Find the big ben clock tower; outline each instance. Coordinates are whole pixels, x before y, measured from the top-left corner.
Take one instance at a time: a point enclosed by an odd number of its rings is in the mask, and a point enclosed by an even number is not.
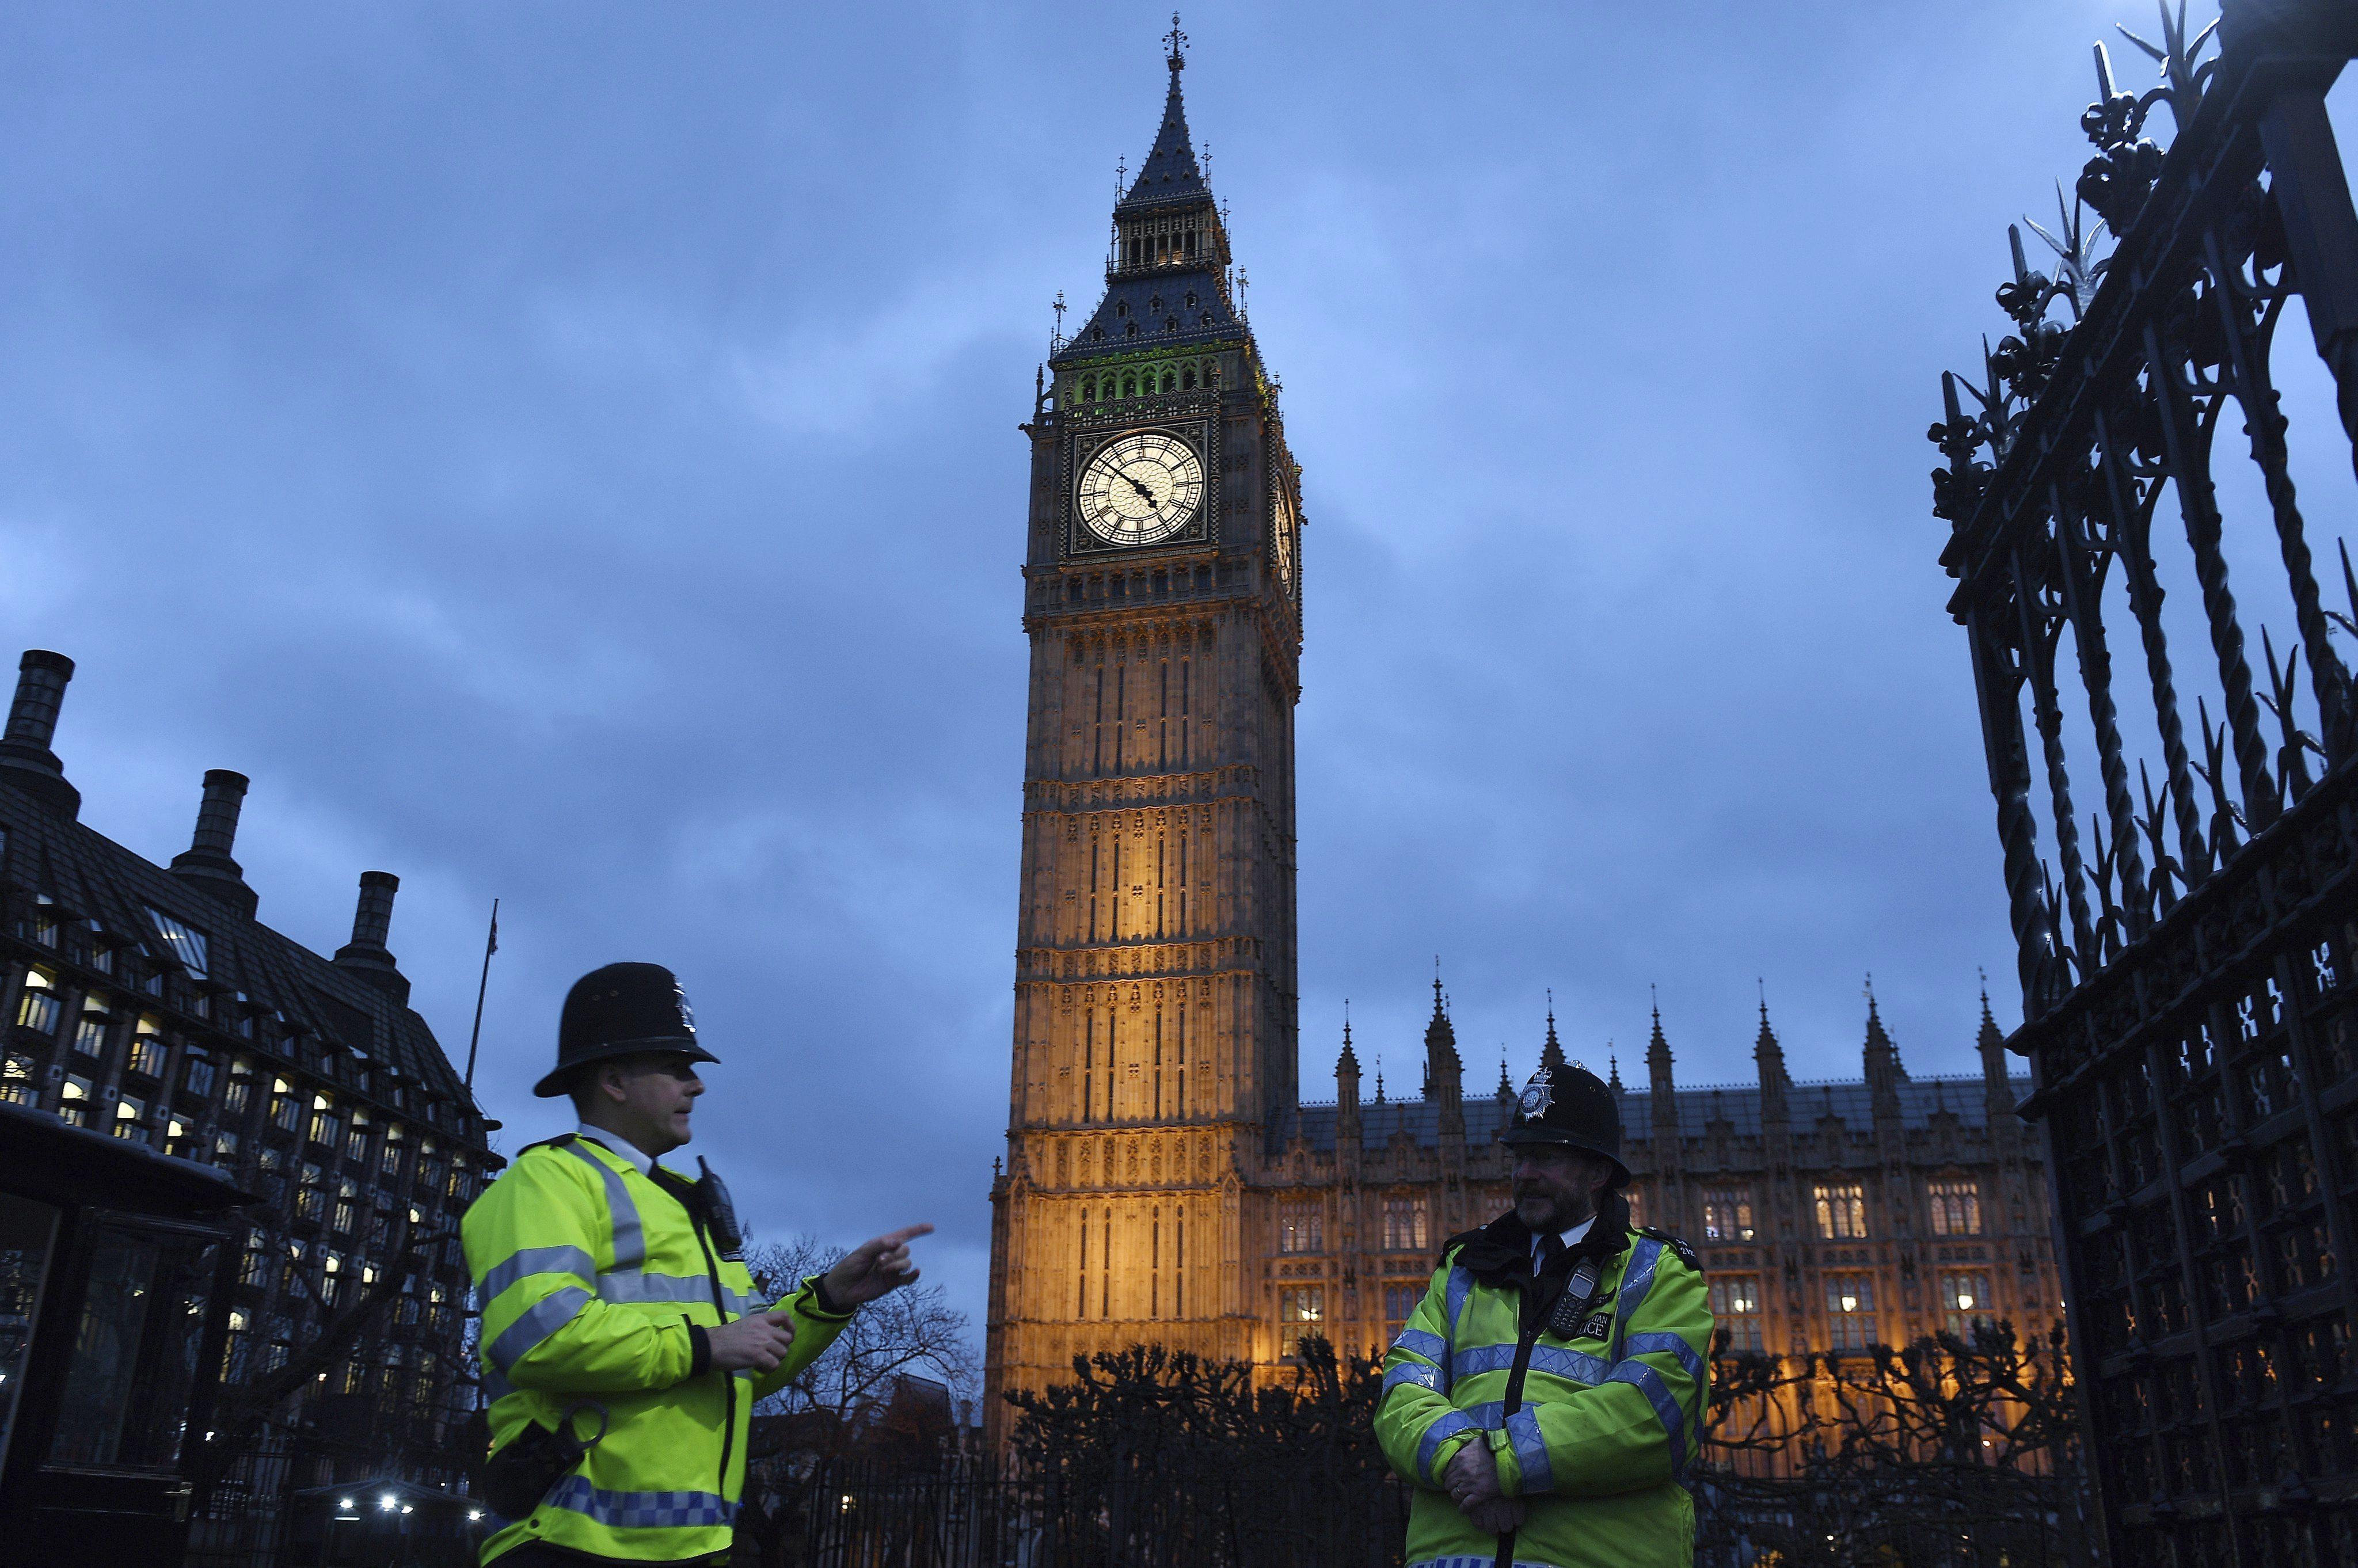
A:
[[[1299,474],[1285,444],[1276,392],[1233,291],[1226,228],[1190,142],[1181,92],[1184,40],[1174,24],[1165,111],[1150,155],[1114,210],[1104,297],[1078,332],[1058,341],[1033,420],[1023,616],[1032,648],[1016,960],[1011,1115],[1006,1171],[996,1184],[986,1372],[987,1419],[1000,1431],[1006,1390],[1069,1378],[1073,1356],[1143,1342],[1266,1363],[1277,1336],[1242,1261],[1257,1174],[1298,1100],[1293,727],[1302,625]]]

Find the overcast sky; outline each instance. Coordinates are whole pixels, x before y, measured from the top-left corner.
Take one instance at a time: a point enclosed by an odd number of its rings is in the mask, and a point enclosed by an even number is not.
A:
[[[1084,313],[1097,299],[1117,159],[1144,155],[1164,90],[1157,7],[568,4],[9,6],[0,17],[0,627],[80,662],[57,739],[90,825],[159,861],[185,847],[207,767],[253,776],[238,850],[267,922],[323,952],[345,940],[360,871],[402,877],[391,942],[445,1047],[463,1060],[488,906],[503,899],[478,1087],[509,1151],[565,1123],[531,1096],[567,984],[600,962],[649,957],[679,971],[719,1055],[698,1140],[760,1230],[850,1240],[908,1218],[939,1223],[930,1263],[980,1321],[991,1160],[1004,1146],[1026,645],[1019,623],[1030,402],[1057,290]],[[1995,0],[1980,5],[1190,5],[1187,93],[1305,471],[1307,628],[1299,723],[1303,1084],[1326,1098],[1346,996],[1363,1058],[1411,1090],[1437,954],[1475,1088],[1534,1064],[1549,987],[1572,1054],[1639,1077],[1651,984],[1686,1083],[1747,1081],[1759,979],[1799,1077],[1855,1075],[1867,971],[1911,1071],[1971,1072],[1978,966],[2007,1025],[2019,1011],[1978,732],[1926,481],[1941,369],[1974,364],[2017,215],[2046,216],[2083,160],[2092,38],[2153,16],[2135,0]],[[2330,466],[2304,493],[2323,538],[2348,519],[2350,472]],[[2295,436],[2327,406],[2295,379]]]

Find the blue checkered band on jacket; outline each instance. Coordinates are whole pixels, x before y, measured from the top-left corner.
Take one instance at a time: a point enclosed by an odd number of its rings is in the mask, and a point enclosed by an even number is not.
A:
[[[1428,1426],[1420,1443],[1417,1463],[1418,1473],[1430,1484],[1439,1486],[1439,1479],[1432,1468],[1441,1444],[1459,1433],[1498,1430],[1503,1422],[1503,1401],[1493,1400],[1445,1412]]]
[[[1473,1278],[1464,1267],[1453,1267],[1448,1276],[1445,1288],[1445,1314],[1450,1328],[1450,1338],[1454,1342],[1457,1336],[1463,1311],[1473,1291]]]
[[[1521,1492],[1527,1496],[1551,1491],[1554,1486],[1551,1463],[1536,1410],[1527,1408],[1505,1418],[1504,1428],[1522,1471]]]
[[[1606,1359],[1617,1364],[1622,1359],[1624,1332],[1630,1317],[1650,1291],[1662,1247],[1658,1239],[1649,1237],[1640,1239],[1633,1250],[1617,1299],[1614,1333]]]
[[[564,1479],[546,1498],[545,1505],[580,1513],[611,1528],[675,1528],[731,1525],[737,1508],[717,1494],[691,1491],[611,1491],[597,1488],[585,1477],[576,1474]]]

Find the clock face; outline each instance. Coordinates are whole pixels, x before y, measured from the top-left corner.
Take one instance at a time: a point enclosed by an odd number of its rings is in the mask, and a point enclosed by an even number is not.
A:
[[[1272,558],[1282,587],[1290,594],[1293,589],[1295,563],[1294,555],[1298,535],[1295,514],[1290,498],[1282,486],[1277,492],[1272,520]]]
[[[1155,544],[1176,534],[1195,517],[1205,490],[1204,464],[1192,448],[1175,436],[1161,431],[1141,431],[1116,438],[1090,458],[1076,484],[1076,503],[1081,520],[1097,537],[1112,545],[1133,546]]]

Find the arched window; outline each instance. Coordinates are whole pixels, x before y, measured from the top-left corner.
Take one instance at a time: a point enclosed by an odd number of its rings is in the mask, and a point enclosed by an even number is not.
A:
[[[1096,382],[1094,376],[1084,378],[1080,386],[1080,395],[1082,401],[1094,401],[1096,397]]]
[[[1213,326],[1213,318],[1210,312],[1204,312],[1200,319],[1200,325],[1207,329]]]
[[[1194,390],[1196,385],[1196,374],[1195,367],[1191,364],[1183,368],[1181,374],[1181,390]]]
[[[1137,395],[1135,380],[1131,377],[1126,375],[1123,379],[1123,396],[1129,397]]]
[[[1173,372],[1166,371],[1163,374],[1162,382],[1162,389],[1166,394],[1174,392],[1178,390],[1176,374]]]
[[[1115,308],[1115,313],[1118,318],[1126,318],[1129,314],[1129,307],[1126,301],[1117,301]]]
[[[1130,321],[1125,328],[1125,336],[1135,337],[1138,332],[1138,324],[1134,321]]]
[[[1185,306],[1189,308],[1195,308],[1199,303],[1198,297],[1195,292],[1190,290],[1184,297]]]

